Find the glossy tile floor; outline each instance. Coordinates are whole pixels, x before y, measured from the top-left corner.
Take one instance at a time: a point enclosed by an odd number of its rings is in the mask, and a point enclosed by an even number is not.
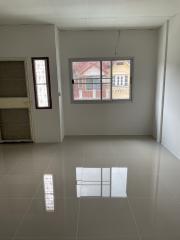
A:
[[[67,137],[62,144],[20,144],[0,145],[0,240],[98,240],[180,240],[180,161],[153,140],[149,138],[90,137]]]

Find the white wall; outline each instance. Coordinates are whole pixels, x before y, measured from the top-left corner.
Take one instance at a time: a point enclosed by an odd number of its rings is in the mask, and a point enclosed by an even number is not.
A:
[[[109,57],[114,56],[118,33],[117,31],[60,31],[61,63],[63,88],[65,135],[84,135],[88,134],[101,135],[109,134],[116,135],[153,135],[153,128],[155,97],[157,44],[157,30],[122,30],[120,33],[120,38],[118,44],[118,55],[121,57],[134,57],[133,102],[127,102],[104,104],[71,104],[70,89],[70,81],[68,61],[69,58],[78,57]]]
[[[167,55],[166,77],[165,96],[163,120],[162,143],[165,146],[178,157],[180,158],[180,15],[178,15],[171,20],[169,26],[168,48]]]
[[[158,142],[161,142],[162,132],[163,113],[164,101],[164,96],[165,80],[166,68],[167,52],[167,48],[168,26],[168,22],[162,26],[159,30],[158,37],[158,52],[157,71],[157,76],[156,91],[156,95],[155,114],[155,118],[154,135]]]
[[[34,140],[36,142],[56,142],[60,141],[60,135],[59,112],[58,89],[56,59],[55,38],[54,29],[53,25],[22,25],[18,26],[0,26],[0,58],[26,58],[27,62],[27,73],[29,85],[30,94],[31,98],[31,107],[32,115],[33,123],[32,121]],[[39,110],[35,109],[34,98],[33,83],[32,74],[31,57],[42,57],[44,56],[48,56],[50,61],[50,70],[51,82],[52,100],[53,108],[49,110]]]
[[[60,55],[60,51],[59,36],[59,31],[57,27],[55,27],[55,39],[56,55],[56,59],[57,73],[58,87],[58,91],[59,107],[59,111],[60,117],[59,115],[60,127],[60,140],[63,141],[64,137],[64,120],[63,103],[62,91],[61,76],[61,72]]]

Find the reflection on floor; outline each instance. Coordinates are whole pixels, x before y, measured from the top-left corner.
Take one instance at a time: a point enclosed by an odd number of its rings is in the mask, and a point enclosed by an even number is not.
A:
[[[55,210],[54,203],[54,194],[53,179],[53,175],[51,174],[44,174],[44,191],[45,205],[46,211],[53,211]]]
[[[0,145],[0,240],[102,240],[171,240],[180,240],[180,235],[180,161],[152,139],[143,137],[135,138],[103,137],[67,137],[62,144],[16,144]]]
[[[77,167],[76,170],[77,192],[77,197],[123,197],[127,197],[126,189],[127,181],[127,168],[120,168],[116,167],[108,168],[83,168]]]

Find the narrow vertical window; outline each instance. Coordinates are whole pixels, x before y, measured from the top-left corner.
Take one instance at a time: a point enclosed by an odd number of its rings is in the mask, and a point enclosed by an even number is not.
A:
[[[35,100],[35,104],[37,109],[48,109],[52,108],[51,96],[50,87],[50,80],[49,63],[49,59],[46,57],[42,58],[32,58],[33,75],[34,81]]]

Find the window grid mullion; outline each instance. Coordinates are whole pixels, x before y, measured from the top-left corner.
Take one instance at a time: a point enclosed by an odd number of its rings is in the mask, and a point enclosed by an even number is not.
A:
[[[110,168],[110,197],[112,197],[112,168]]]
[[[100,81],[101,89],[100,87],[101,91],[101,102],[102,100],[102,61],[100,61]]]
[[[110,66],[111,70],[110,77],[111,82],[110,85],[111,83],[110,90],[110,100],[112,100],[112,84],[113,86],[112,81],[112,62],[111,60],[111,65]]]
[[[40,85],[46,85],[47,87],[47,83],[37,83],[37,81],[35,85],[37,86]]]
[[[103,188],[102,190],[103,186],[102,183],[103,179],[102,172],[102,167],[101,169],[101,198],[103,195]]]

